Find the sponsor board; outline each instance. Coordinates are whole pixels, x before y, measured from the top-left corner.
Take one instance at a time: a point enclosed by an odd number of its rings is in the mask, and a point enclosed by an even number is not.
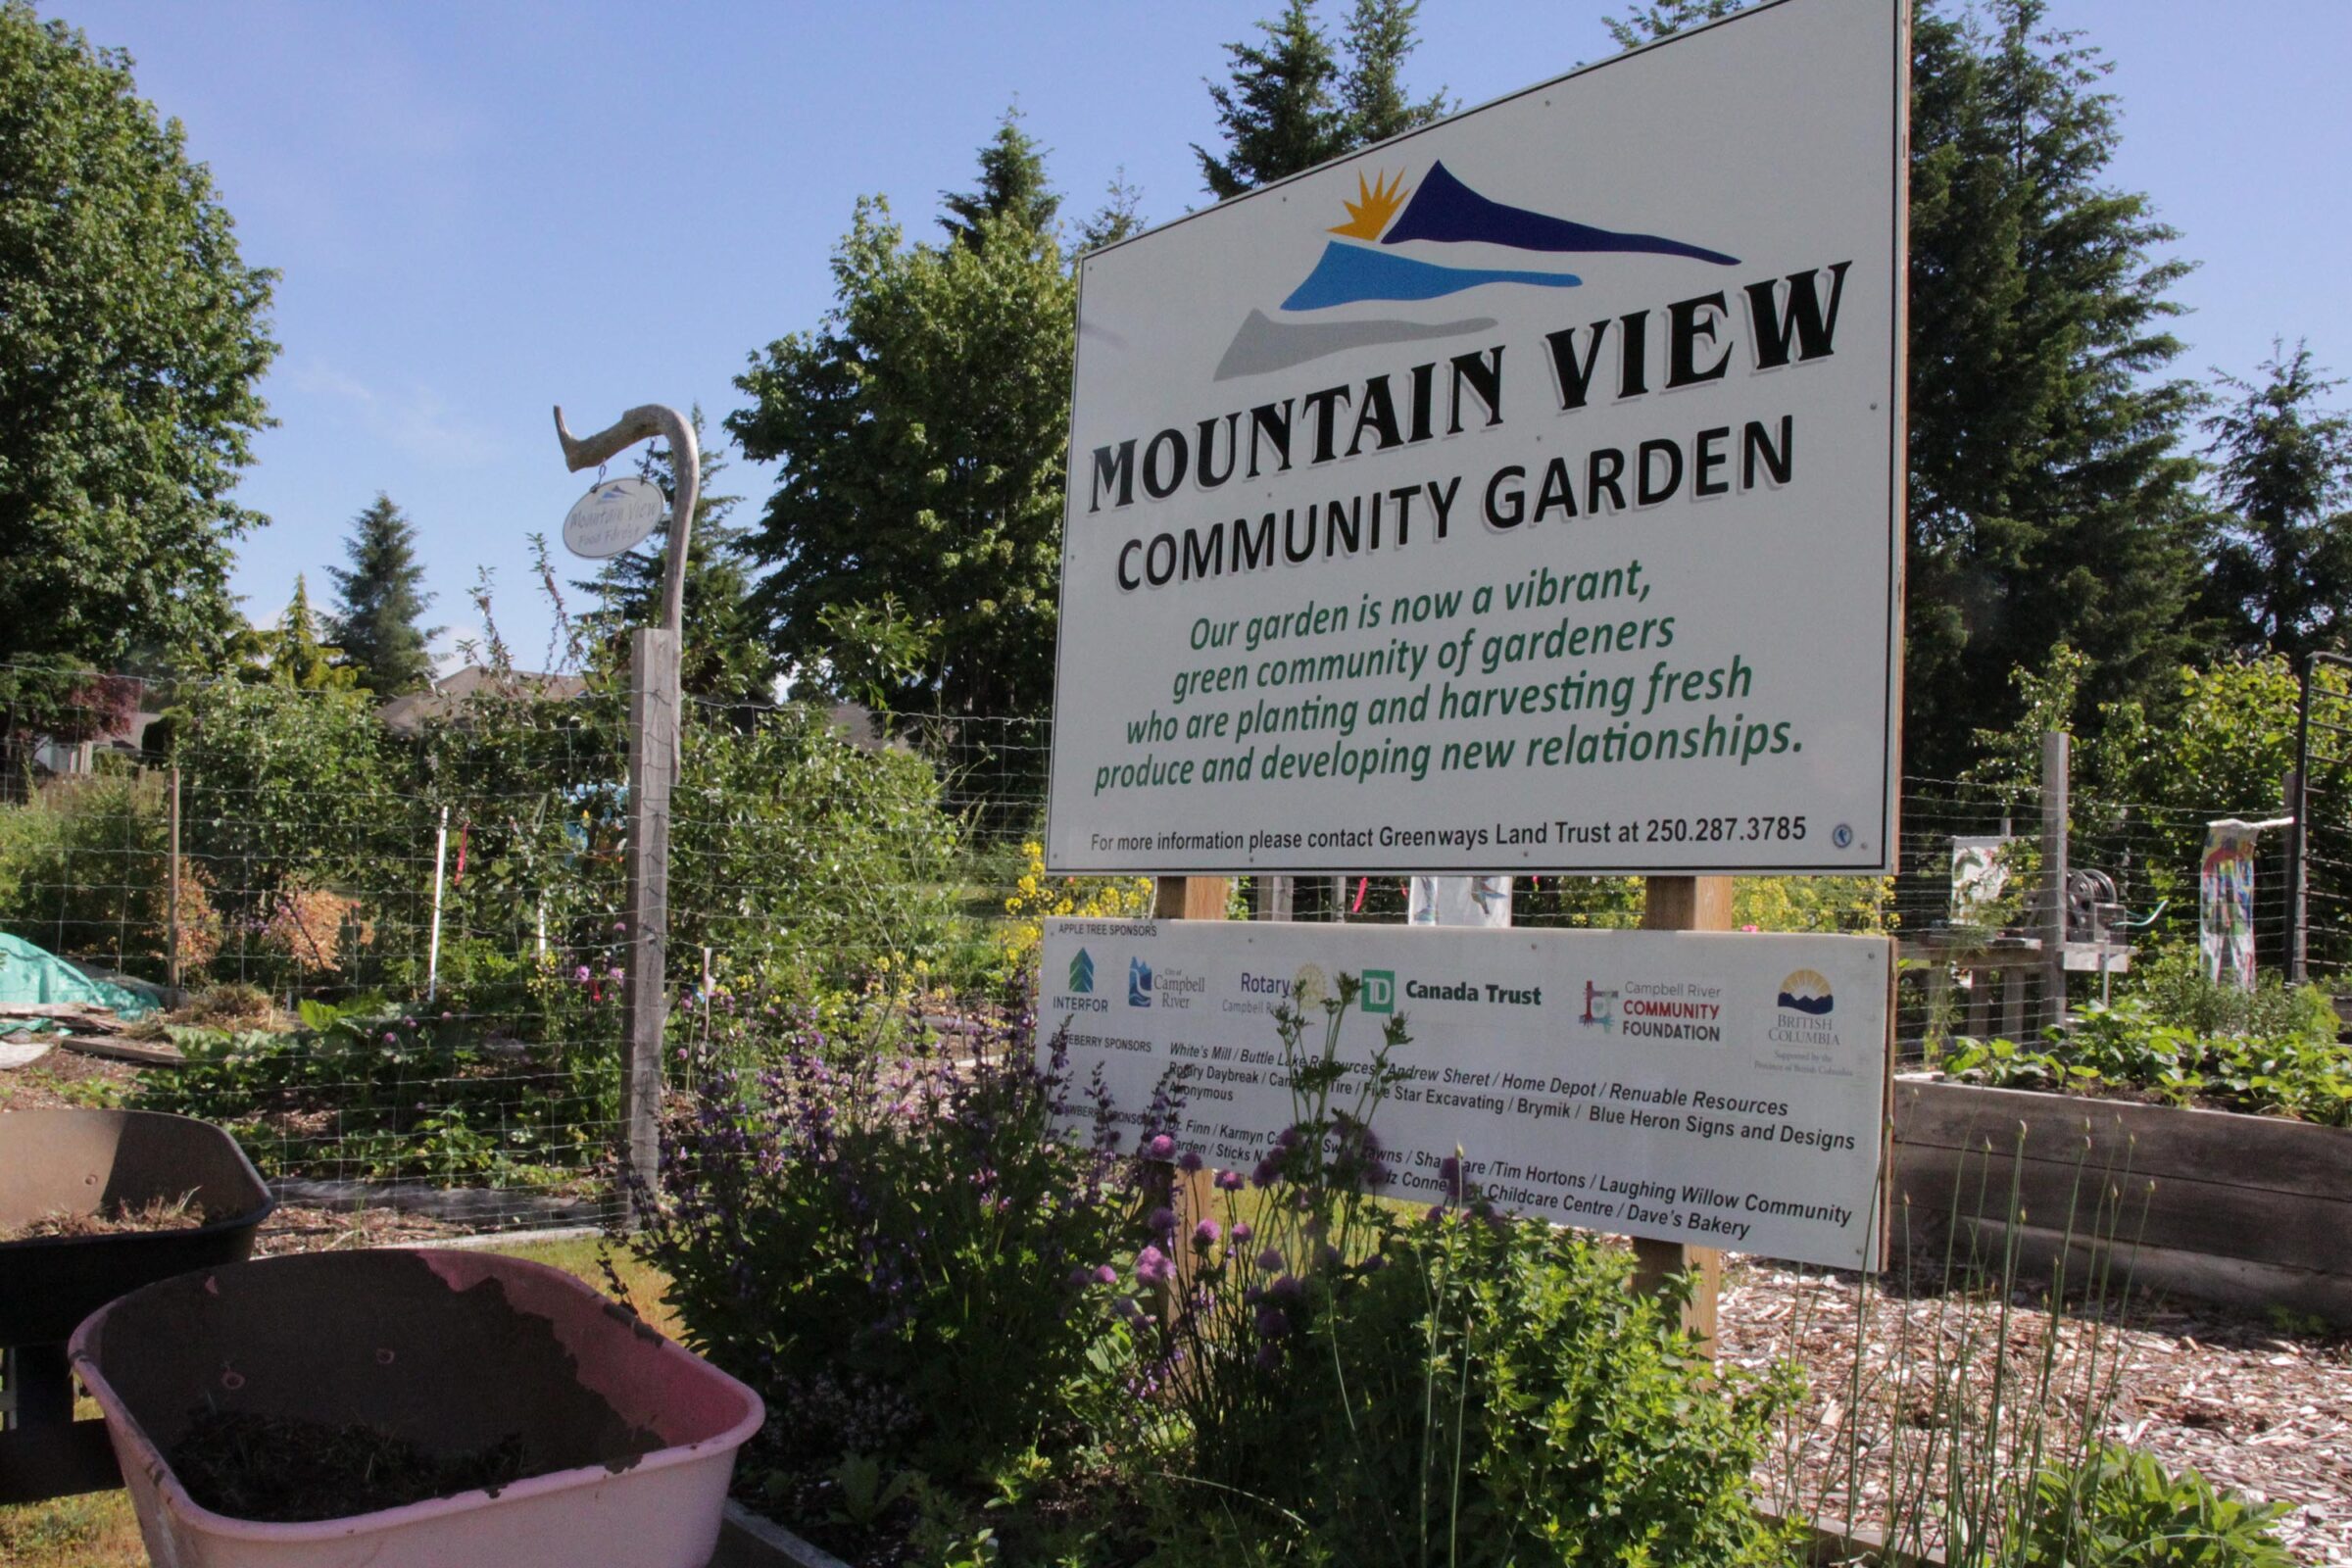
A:
[[[1074,376],[1047,861],[1054,871],[1868,872],[1892,865],[1900,600],[1907,7],[1896,0],[1776,0],[1218,205],[1084,258]]]
[[[1395,1198],[1434,1202],[1445,1193],[1438,1165],[1459,1149],[1470,1183],[1501,1208],[1564,1224],[1840,1267],[1872,1266],[1884,1251],[1880,1186],[1888,1054],[1888,942],[1876,938],[1660,932],[1491,930],[1233,922],[1054,920],[1046,923],[1043,975],[1074,981],[1110,956],[1151,983],[1133,1010],[1101,1008],[1102,998],[1050,983],[1041,1011],[1049,1031],[1061,1031],[1076,1082],[1101,1074],[1115,1118],[1133,1131],[1163,1081],[1182,1098],[1177,1143],[1216,1166],[1250,1170],[1297,1115],[1274,1009],[1305,1002],[1311,1045],[1321,1048],[1321,1003],[1347,974],[1363,985],[1339,1041],[1342,1059],[1359,1064],[1333,1098],[1348,1103],[1392,1020],[1411,1037],[1390,1059],[1404,1075],[1374,1118]]]

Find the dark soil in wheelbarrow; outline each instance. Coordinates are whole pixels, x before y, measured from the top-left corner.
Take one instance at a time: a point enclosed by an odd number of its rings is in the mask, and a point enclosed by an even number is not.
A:
[[[222,1515],[258,1522],[310,1522],[378,1511],[482,1489],[493,1494],[528,1473],[523,1438],[518,1432],[481,1449],[437,1455],[383,1428],[362,1424],[334,1426],[296,1418],[208,1410],[193,1414],[188,1432],[168,1452],[171,1467],[197,1504]]]
[[[154,1231],[195,1229],[205,1225],[207,1214],[192,1191],[176,1199],[160,1199],[138,1205],[115,1203],[98,1212],[54,1212],[16,1227],[0,1226],[0,1244],[42,1238],[80,1238]]]

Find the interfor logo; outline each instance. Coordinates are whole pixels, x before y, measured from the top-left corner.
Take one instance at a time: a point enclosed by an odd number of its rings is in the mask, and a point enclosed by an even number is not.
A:
[[[1091,994],[1094,986],[1095,970],[1094,962],[1089,952],[1082,947],[1072,958],[1068,971],[1068,989],[1075,994]]]

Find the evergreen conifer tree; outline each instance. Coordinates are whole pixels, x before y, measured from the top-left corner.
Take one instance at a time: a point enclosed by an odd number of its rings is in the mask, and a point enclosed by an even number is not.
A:
[[[981,220],[991,217],[1010,219],[1027,230],[1044,234],[1053,227],[1061,200],[1048,183],[1043,151],[1020,127],[1021,115],[1017,105],[1008,107],[993,139],[979,150],[980,177],[978,190],[965,194],[942,192],[942,204],[950,215],[938,220],[956,242],[968,245],[979,244]]]
[[[257,640],[265,663],[260,676],[270,684],[309,691],[349,690],[358,686],[357,672],[334,662],[338,650],[320,643],[317,617],[309,603],[305,576],[298,574],[293,595],[276,627]]]
[[[1226,46],[1231,64],[1230,85],[1208,85],[1228,150],[1220,157],[1194,143],[1207,188],[1221,201],[1342,155],[1350,145],[1346,116],[1335,95],[1340,71],[1330,40],[1312,15],[1308,0],[1288,0],[1279,19],[1261,24],[1264,44],[1235,43]]]
[[[2074,34],[2047,31],[2045,0],[1922,1],[1915,21],[1911,125],[1909,486],[1904,770],[1948,779],[1969,767],[1978,734],[2007,732],[2022,710],[2012,671],[2041,669],[2062,645],[2087,656],[2075,723],[2121,698],[2169,701],[2173,670],[2189,649],[2201,524],[2193,484],[2198,466],[2180,445],[2197,394],[2185,381],[2163,375],[2181,348],[2164,325],[2180,309],[2166,295],[2188,266],[2152,255],[2178,236],[2155,218],[2147,199],[2101,183],[2121,135],[2117,103],[2098,86],[2109,67]],[[1739,10],[1738,0],[1660,0],[1608,24],[1620,45],[1635,47]]]
[[[1408,99],[1400,78],[1402,63],[1415,46],[1415,24],[1421,0],[1357,0],[1347,28],[1348,66],[1338,91],[1347,138],[1351,148],[1365,146],[1434,122],[1450,111],[1444,89],[1418,102]]]
[[[2279,654],[2298,662],[2314,650],[2344,651],[2352,608],[2352,417],[2321,408],[2321,399],[2341,384],[2314,366],[2307,346],[2299,343],[2290,356],[2277,345],[2254,382],[2223,376],[2221,386],[2235,397],[2203,421],[2217,465],[2216,489],[2224,509],[2206,586],[2206,604],[2230,641],[2243,655]]]
[[[328,568],[336,586],[337,606],[327,624],[345,665],[355,671],[361,685],[382,699],[423,689],[433,678],[428,644],[443,628],[423,629],[416,623],[435,596],[419,591],[425,571],[415,556],[416,530],[386,494],[380,493],[355,519],[346,546],[349,568]]]

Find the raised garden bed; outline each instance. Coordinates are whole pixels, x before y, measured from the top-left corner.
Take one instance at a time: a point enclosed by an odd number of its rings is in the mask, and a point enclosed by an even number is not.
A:
[[[2013,1238],[2026,1267],[2046,1273],[2068,1251],[2070,1277],[2083,1280],[2095,1243],[2110,1244],[2111,1279],[2140,1289],[2352,1324],[2352,1132],[2271,1117],[1959,1084],[1929,1077],[1904,1077],[1895,1086],[1893,1242],[1940,1256],[1948,1240],[1995,1260]],[[2023,1216],[2012,1228],[2012,1198]]]
[[[735,1452],[765,1418],[760,1398],[563,1271],[490,1253],[383,1251],[285,1257],[197,1272],[144,1288],[97,1312],[73,1338],[74,1366],[102,1408],[151,1555],[177,1568],[329,1568],[364,1560],[376,1568],[437,1568],[465,1562],[525,1568],[619,1561],[648,1568],[702,1568],[713,1551]],[[397,1492],[378,1486],[387,1465],[404,1473]]]

